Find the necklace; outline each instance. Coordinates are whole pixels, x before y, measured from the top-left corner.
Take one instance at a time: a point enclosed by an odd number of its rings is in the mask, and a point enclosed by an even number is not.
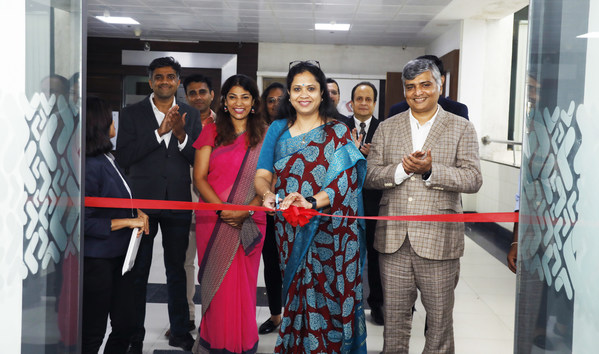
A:
[[[303,133],[303,129],[299,129],[301,134],[303,135],[302,140],[302,144],[305,144],[305,141],[307,133],[309,132],[316,127],[317,127],[320,122],[320,119],[316,119],[314,123],[312,123],[312,124],[309,129],[308,129],[304,132]]]

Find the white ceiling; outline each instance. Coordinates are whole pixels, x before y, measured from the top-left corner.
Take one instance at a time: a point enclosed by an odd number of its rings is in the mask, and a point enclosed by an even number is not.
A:
[[[149,40],[251,42],[296,43],[315,44],[409,46],[425,46],[463,19],[499,19],[517,11],[528,4],[528,0],[219,0],[87,0],[88,35],[99,37],[138,38]],[[138,21],[141,25],[111,25],[98,20],[93,16],[104,15],[106,11],[112,16],[129,16]],[[314,31],[315,22],[351,23],[349,32]]]

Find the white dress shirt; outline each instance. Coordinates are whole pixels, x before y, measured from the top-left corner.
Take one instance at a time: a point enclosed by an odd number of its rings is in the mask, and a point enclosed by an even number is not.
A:
[[[365,123],[365,134],[367,134],[371,123],[371,121],[373,118],[372,116],[365,121],[362,123]],[[356,127],[358,134],[360,131],[360,125],[362,122],[354,116],[353,119],[354,119],[355,129]]]
[[[153,102],[154,94],[153,92],[150,96],[150,102],[156,119],[159,127],[163,121],[166,115],[160,111]],[[167,149],[172,135],[172,130],[162,136],[160,136],[156,128],[155,133],[156,137],[159,144],[164,140]],[[179,150],[183,150],[186,145],[188,138],[187,133],[184,140],[182,143],[178,143]],[[176,99],[177,98],[173,97],[173,102],[171,107],[176,106]]]
[[[409,111],[409,119],[411,131],[413,151],[420,151],[422,148],[439,111],[438,107],[437,110],[431,119],[425,123],[421,125],[417,119],[413,115],[410,108]],[[395,183],[398,185],[402,183],[405,180],[413,175],[413,173],[407,174],[404,169],[402,163],[400,163],[397,168],[395,174]],[[426,183],[430,182],[431,175],[425,182]]]

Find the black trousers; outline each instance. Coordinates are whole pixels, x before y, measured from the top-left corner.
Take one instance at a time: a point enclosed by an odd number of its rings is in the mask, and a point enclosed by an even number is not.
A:
[[[367,266],[369,293],[367,300],[370,308],[383,306],[383,294],[380,276],[379,257],[379,253],[373,247],[377,220],[366,220],[366,235],[367,257]]]
[[[112,330],[106,344],[104,353],[126,353],[134,328],[133,287],[131,273],[121,274],[125,256],[114,258],[98,258],[84,257],[83,281],[82,318],[82,353],[97,353],[103,341],[107,325],[107,320],[109,313]]]
[[[142,236],[135,263],[132,271],[133,275],[136,316],[136,329],[132,338],[132,342],[143,342],[145,335],[145,327],[144,327],[146,308],[147,285],[152,260],[153,244],[159,225],[162,233],[163,254],[167,281],[168,303],[168,312],[171,332],[172,336],[181,336],[188,333],[189,313],[186,291],[186,275],[184,266],[189,239],[191,220],[191,213],[173,213],[169,211],[163,211],[159,214],[149,215],[150,233]]]
[[[268,301],[271,316],[281,315],[282,299],[282,280],[279,262],[279,258],[276,240],[273,216],[267,215],[267,225],[264,244],[262,253],[264,265],[264,275]]]

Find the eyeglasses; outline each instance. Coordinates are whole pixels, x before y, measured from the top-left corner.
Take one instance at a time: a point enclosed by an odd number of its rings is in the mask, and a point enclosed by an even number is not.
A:
[[[315,66],[319,68],[320,70],[320,65],[319,61],[315,60],[307,60],[303,61],[301,60],[297,60],[289,63],[289,69],[299,64],[303,64]]]
[[[267,102],[273,104],[271,103],[276,103],[280,102],[281,98],[282,97],[271,97],[267,99]]]

